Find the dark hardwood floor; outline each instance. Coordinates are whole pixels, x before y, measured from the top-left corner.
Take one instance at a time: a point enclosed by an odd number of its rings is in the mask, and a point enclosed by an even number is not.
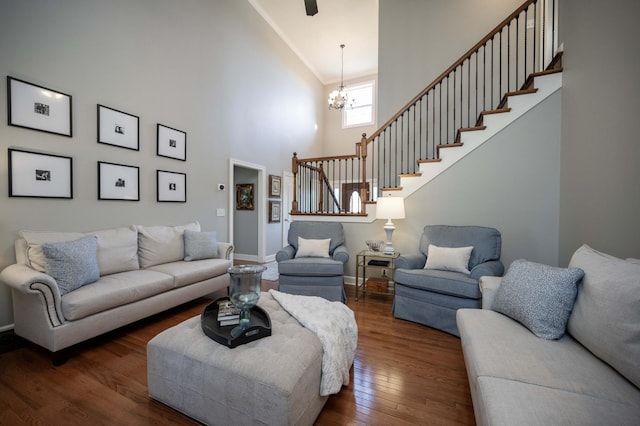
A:
[[[38,424],[43,425],[115,424],[120,425],[189,425],[198,423],[148,397],[146,371],[146,344],[154,336],[163,330],[201,313],[210,299],[199,299],[76,346],[63,366],[53,367],[49,352],[27,343],[12,351],[0,354],[0,425]],[[358,347],[350,382],[339,394],[331,396],[316,421],[316,425],[474,425],[474,416],[459,339],[427,327],[393,318],[391,314],[392,296],[370,294],[356,302],[352,287],[347,286],[348,306],[354,310],[359,329]],[[278,283],[264,282],[263,290],[274,287]]]

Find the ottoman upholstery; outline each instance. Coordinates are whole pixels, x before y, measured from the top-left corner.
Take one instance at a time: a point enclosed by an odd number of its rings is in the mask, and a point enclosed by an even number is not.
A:
[[[303,327],[278,304],[269,293],[263,292],[258,305],[270,314],[272,325],[272,336],[230,349],[209,338],[202,332],[199,315],[161,333],[152,339],[147,345],[149,396],[199,421],[209,424],[264,424],[273,425],[312,424],[328,399],[319,395],[323,347],[315,334]]]

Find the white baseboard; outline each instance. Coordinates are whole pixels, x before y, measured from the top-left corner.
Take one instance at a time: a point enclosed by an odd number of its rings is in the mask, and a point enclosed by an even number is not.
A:
[[[14,323],[3,326],[0,326],[0,332],[4,332],[6,331],[13,330],[14,328]]]

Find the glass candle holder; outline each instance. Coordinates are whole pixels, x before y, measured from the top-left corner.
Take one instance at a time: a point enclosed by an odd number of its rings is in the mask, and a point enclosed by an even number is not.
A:
[[[231,301],[240,311],[240,319],[239,323],[235,328],[231,330],[231,337],[235,338],[242,334],[250,325],[250,314],[251,310],[257,303],[260,297],[262,274],[266,269],[263,265],[237,265],[229,268],[230,279],[229,292]]]

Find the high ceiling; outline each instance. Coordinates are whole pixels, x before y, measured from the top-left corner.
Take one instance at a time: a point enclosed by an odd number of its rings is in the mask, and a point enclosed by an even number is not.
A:
[[[344,55],[344,80],[377,73],[378,59],[378,0],[317,0],[318,12],[315,16],[306,16],[304,0],[248,0],[318,78],[325,85],[339,82],[341,71],[341,44],[345,44]]]

